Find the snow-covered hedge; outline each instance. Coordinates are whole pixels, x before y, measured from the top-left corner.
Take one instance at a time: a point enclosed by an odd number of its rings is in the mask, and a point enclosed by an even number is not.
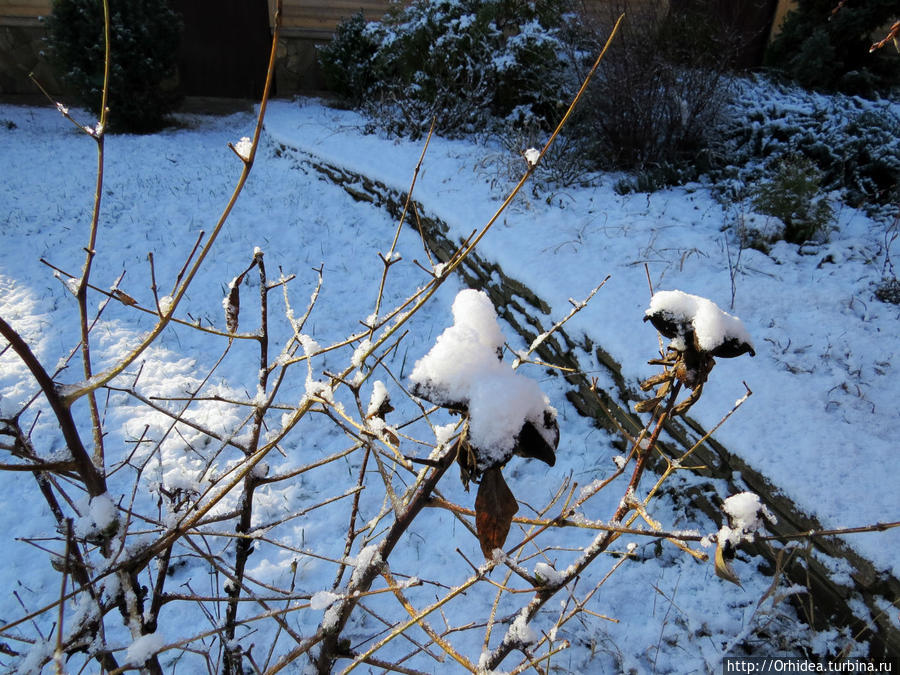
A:
[[[434,116],[438,129],[445,133],[463,133],[483,128],[489,118],[512,116],[521,120],[536,120],[546,127],[562,114],[577,86],[561,35],[571,28],[565,0],[536,3],[514,2],[507,0],[430,0],[395,9],[380,21],[366,24],[360,14],[340,26],[332,42],[320,50],[320,62],[330,88],[353,104],[366,103],[393,132],[414,135],[427,130]]]
[[[900,105],[888,99],[872,101],[844,95],[829,96],[772,83],[760,78],[738,81],[723,129],[725,141],[720,155],[728,160],[724,174],[737,179],[736,186],[743,187],[786,161],[804,157],[813,163],[822,174],[822,187],[826,190],[840,190],[851,205],[872,208],[897,202],[900,179]]]
[[[121,131],[147,132],[160,128],[179,100],[174,87],[165,83],[176,76],[178,50],[182,27],[180,16],[166,3],[158,0],[111,0],[110,4],[110,87],[108,104],[111,127]],[[76,93],[80,103],[96,114],[100,114],[104,76],[105,50],[102,3],[91,0],[56,0],[48,23],[52,58],[64,80]]]

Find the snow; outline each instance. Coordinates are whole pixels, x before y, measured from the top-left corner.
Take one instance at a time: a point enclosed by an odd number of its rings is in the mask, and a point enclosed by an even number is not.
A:
[[[240,139],[234,146],[235,151],[243,160],[248,161],[252,147],[252,143],[250,138],[245,136]]]
[[[729,540],[733,546],[743,541],[752,541],[756,532],[763,527],[765,521],[776,523],[777,519],[761,501],[758,495],[751,492],[742,492],[727,498],[722,505],[722,509],[728,517],[730,525],[720,528],[719,541]]]
[[[598,176],[591,187],[522,195],[479,245],[478,253],[533,290],[547,306],[545,329],[610,273],[609,283],[565,327],[569,335],[599,345],[620,364],[629,387],[657,371],[645,362],[659,354],[656,330],[641,322],[649,297],[645,264],[655,288],[684,289],[739,318],[758,356],[719,361],[690,415],[709,429],[749,385],[754,393],[714,436],[827,528],[897,520],[896,401],[900,399],[898,309],[873,297],[889,250],[884,224],[842,204],[829,242],[816,247],[777,243],[768,254],[741,248],[725,229],[749,213],[744,203],[721,203],[703,183],[627,196],[615,192],[616,176]],[[295,335],[312,363],[311,378],[280,390],[279,401],[297,402],[307,395],[340,397],[320,375],[350,365],[357,343],[336,355],[321,350],[374,321],[375,291],[385,267],[375,252],[387,250],[397,223],[380,209],[351,198],[310,170],[306,157],[365,174],[397,190],[407,190],[422,144],[368,133],[362,116],[306,101],[272,101],[251,177],[204,269],[174,314],[221,328],[224,282],[248,267],[253,252],[265,252],[268,269],[298,275],[285,292],[299,317],[316,286],[320,264],[324,281],[313,313],[302,329],[289,325],[272,342]],[[517,460],[503,474],[516,496],[535,507],[546,503],[567,474],[580,486],[599,484],[626,461],[568,402],[563,380],[527,363],[515,371],[497,356],[507,340],[515,354],[529,346],[496,320],[497,309],[475,291],[461,290],[463,284],[452,276],[411,324],[406,343],[373,378],[372,405],[389,389],[396,407],[409,403],[398,393],[421,363],[435,394],[473,407],[470,433],[505,448],[516,424],[548,402],[559,411],[561,438],[557,467]],[[78,382],[80,366],[69,354],[80,338],[73,296],[38,259],[44,258],[73,275],[81,269],[97,145],[50,109],[0,105],[1,144],[0,314],[18,330],[46,366],[60,367],[59,382]],[[182,116],[180,128],[145,136],[106,135],[108,168],[92,284],[107,289],[127,269],[119,289],[155,310],[146,253],[153,251],[160,309],[167,314],[174,301],[169,293],[195,238],[215,221],[241,168],[227,144],[252,131],[253,116]],[[740,555],[734,562],[744,589],[719,582],[711,571],[664,543],[660,554],[640,538],[632,555],[590,607],[620,621],[590,626],[593,655],[572,646],[572,669],[590,663],[597,672],[650,671],[645,655],[654,651],[700,673],[721,660],[721,646],[742,632],[771,581]],[[280,545],[255,541],[247,576],[312,596],[335,581],[333,560],[342,560],[348,513],[331,504],[266,530],[285,513],[344,494],[357,478],[358,460],[350,456],[338,468],[298,475],[289,485],[260,488],[253,526]],[[219,357],[190,331],[172,328],[113,384],[146,393],[175,414],[189,391],[205,396],[184,417],[240,442],[242,415],[215,399],[258,401],[259,354],[237,340],[210,383],[202,379]],[[104,405],[109,461],[145,465],[134,507],[154,514],[162,491],[193,497],[237,460],[194,429],[117,391]],[[456,242],[492,215],[505,185],[483,156],[499,148],[435,137],[423,164],[415,192],[424,214],[446,222]],[[60,583],[44,552],[25,543],[53,533],[54,521],[24,473],[2,473],[3,584],[31,609],[56,602]],[[430,580],[458,585],[468,573],[455,550],[478,556],[478,542],[459,523],[429,508],[390,556],[391,570],[423,579],[415,604],[423,608],[442,592]],[[131,349],[157,319],[112,301],[92,333],[98,366],[108,365]],[[310,424],[287,438],[256,469],[276,475],[346,448],[347,437]],[[383,308],[392,307],[432,278],[411,262],[424,259],[417,231],[404,227]],[[27,370],[9,349],[0,354],[0,411],[8,418],[37,393]],[[359,523],[372,525],[358,538],[354,578],[374,563],[383,526],[381,496],[361,492]],[[109,524],[117,502],[127,509],[134,474],[127,465],[111,478],[109,495],[83,505],[81,527]],[[899,575],[897,530],[846,537],[845,541],[884,570]],[[170,589],[222,592],[194,552],[176,552]],[[665,493],[648,508],[666,529],[716,533],[722,523],[682,511]],[[160,624],[172,641],[208,629],[200,606],[171,603]],[[559,533],[551,561],[529,563],[537,577],[550,579],[571,563],[565,552],[586,545],[580,527]],[[485,619],[495,594],[493,588],[442,608],[451,627]],[[593,496],[576,518],[588,524],[609,518],[623,492],[615,484]],[[133,639],[111,612],[109,644],[130,645],[135,660],[165,645],[160,636]],[[32,439],[42,457],[65,456],[65,446],[44,413],[34,424]],[[459,418],[439,410],[427,419],[442,444],[461,431]],[[325,611],[292,615],[304,636],[339,616],[334,603]],[[731,531],[755,524],[752,497],[728,503],[738,518]],[[450,471],[440,486],[444,497],[469,507],[473,502]],[[6,622],[27,614],[11,592],[0,595],[0,614]],[[808,638],[821,654],[845,643],[842,635],[822,632]],[[727,319],[699,330],[709,337],[734,334],[737,324]],[[36,640],[28,664],[52,655],[53,641]],[[407,620],[373,595],[365,600],[391,620]],[[518,401],[515,416],[497,410],[498,391]],[[249,299],[241,317],[251,333],[259,322]],[[591,355],[582,355],[582,369],[606,382]],[[261,621],[252,640],[262,646],[271,635]],[[182,514],[161,510],[160,523],[176,524]],[[598,582],[608,567],[586,575],[582,587]],[[79,427],[89,431],[86,410],[75,405]],[[204,665],[179,652],[185,670]],[[236,508],[229,496],[211,517]],[[479,654],[481,635],[472,638],[467,654]],[[549,609],[535,625],[552,625],[555,617]],[[573,622],[559,628],[560,638],[578,631]],[[40,627],[50,636],[56,612]],[[390,422],[414,416],[398,409]],[[269,312],[292,315],[285,305]]]
[[[362,549],[357,556],[355,561],[350,583],[351,587],[356,586],[359,582],[363,575],[367,574],[371,567],[380,565],[383,561],[377,545],[371,544]]]
[[[416,363],[410,378],[417,387],[414,391],[435,404],[467,409],[469,416],[469,428],[472,445],[480,451],[478,458],[480,468],[504,462],[511,456],[518,435],[526,421],[532,421],[538,429],[542,428],[544,411],[549,409],[554,414],[548,399],[535,381],[517,373],[500,358],[505,340],[497,320],[497,316],[489,297],[482,291],[467,289],[457,295],[452,307],[454,323],[439,336],[430,351]]]
[[[115,504],[108,492],[88,499],[87,508],[82,509],[83,515],[74,522],[74,533],[82,537],[93,536],[101,533],[110,534],[109,530],[115,525],[118,519],[118,512]]]
[[[534,572],[534,576],[543,584],[551,586],[559,585],[563,579],[563,575],[561,574],[548,564],[543,562],[539,562],[535,565]]]
[[[644,316],[653,317],[660,315],[677,322],[684,322],[692,328],[698,347],[703,351],[710,352],[729,340],[733,340],[753,346],[749,334],[740,319],[723,311],[713,302],[705,298],[683,292],[678,290],[656,292],[651,298],[650,305]]]
[[[310,608],[314,610],[325,610],[342,597],[340,595],[329,591],[318,591],[312,595],[310,602]]]
[[[167,295],[159,298],[159,310],[161,314],[165,316],[169,314],[174,304],[174,297]]]
[[[500,262],[506,274],[523,282],[558,312],[571,296],[583,296],[608,272],[612,278],[584,311],[569,322],[569,330],[582,330],[623,366],[633,382],[655,373],[646,363],[656,349],[656,336],[626,319],[644,312],[647,283],[643,265],[647,263],[654,286],[686,287],[739,315],[757,350],[757,358],[721,361],[704,387],[704,405],[692,407],[691,415],[708,428],[715,425],[748,383],[754,394],[717,434],[717,439],[770,478],[803,509],[830,527],[847,526],[850,513],[854,522],[877,522],[897,509],[890,489],[869,491],[862,466],[894,467],[893,413],[900,386],[895,368],[900,341],[892,336],[900,310],[872,297],[885,253],[885,227],[858,210],[842,204],[827,249],[845,252],[841,266],[823,262],[827,252],[779,242],[767,254],[743,248],[738,266],[733,265],[737,247],[721,230],[747,211],[742,203],[721,204],[701,183],[666,189],[650,194],[616,194],[614,176],[586,190],[566,189],[566,196],[547,205],[528,198],[480,243],[481,255]],[[329,162],[374,177],[396,189],[405,190],[422,146],[405,140],[386,141],[376,135],[357,136],[351,145],[336,139],[334,129],[363,128],[366,122],[356,113],[326,109],[308,101],[301,104],[277,102],[269,110],[266,129],[273,138]],[[499,194],[488,179],[459,181],[464,166],[477,174],[484,152],[461,141],[434,139],[415,196],[460,238],[493,213]],[[898,572],[897,559],[872,537],[855,537],[847,542],[886,569]],[[797,465],[816,470],[822,482],[843,486],[826,497]],[[891,468],[884,485],[900,480]],[[866,493],[865,506],[855,497]]]
[[[536,631],[529,625],[524,614],[519,614],[510,627],[508,636],[510,640],[513,640],[522,645],[527,645],[536,642],[540,637]]]
[[[141,666],[150,658],[161,650],[165,646],[166,642],[163,636],[158,633],[151,633],[139,637],[132,642],[128,647],[124,656],[124,663],[130,665]]]
[[[373,384],[373,389],[367,409],[367,416],[372,416],[379,412],[384,404],[389,402],[389,395],[386,385],[380,380],[376,380]]]

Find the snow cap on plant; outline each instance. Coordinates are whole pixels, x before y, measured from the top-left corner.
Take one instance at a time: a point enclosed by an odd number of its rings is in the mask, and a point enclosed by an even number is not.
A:
[[[763,527],[765,521],[775,524],[777,519],[754,492],[743,492],[728,497],[721,505],[729,523],[721,527],[716,537],[715,570],[717,576],[740,586],[739,580],[729,562],[734,558],[736,547],[742,542],[752,542],[757,531]]]
[[[722,310],[710,300],[678,290],[656,292],[652,297],[649,308],[645,312],[644,321],[649,320],[663,336],[673,340],[672,348],[679,352],[691,348],[701,353],[706,353],[714,357],[731,358],[747,353],[754,357],[755,351],[751,338],[740,319]]]
[[[749,492],[742,492],[726,498],[721,507],[728,519],[729,525],[722,528],[719,533],[719,537],[726,539],[735,546],[742,541],[752,541],[756,532],[763,527],[764,521],[776,523],[777,519],[755,493]]]
[[[554,451],[559,440],[556,412],[535,381],[519,374],[502,361],[502,350],[505,341],[497,320],[497,314],[485,292],[468,289],[458,293],[452,307],[454,323],[439,336],[430,351],[417,362],[410,377],[414,394],[433,403],[468,415],[469,441],[474,451],[478,472],[504,464],[516,453],[541,459],[552,466],[555,462]]]

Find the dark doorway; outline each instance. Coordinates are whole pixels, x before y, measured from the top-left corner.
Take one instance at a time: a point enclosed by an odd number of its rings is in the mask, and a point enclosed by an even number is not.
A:
[[[184,25],[179,62],[180,84],[183,93],[188,96],[206,96],[240,98],[259,98],[263,91],[271,39],[268,15],[267,0],[178,0],[174,4],[182,14]]]
[[[740,68],[757,68],[762,62],[765,49],[767,45],[777,5],[777,0],[719,0],[715,5],[717,13],[723,22],[735,33],[740,44],[740,50],[736,66]]]

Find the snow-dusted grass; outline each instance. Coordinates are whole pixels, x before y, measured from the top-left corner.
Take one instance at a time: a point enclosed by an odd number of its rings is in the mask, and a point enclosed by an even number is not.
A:
[[[479,245],[481,256],[498,261],[508,275],[524,282],[553,308],[548,324],[567,313],[569,297],[582,298],[609,273],[612,279],[568,325],[569,334],[585,334],[617,358],[633,384],[654,372],[645,362],[658,350],[656,333],[641,321],[649,299],[644,263],[656,289],[678,289],[710,298],[742,318],[758,357],[720,361],[691,413],[709,427],[728,411],[746,381],[755,394],[716,436],[829,528],[897,519],[896,431],[898,308],[873,299],[885,253],[883,229],[859,211],[838,205],[839,220],[828,244],[810,249],[779,243],[769,255],[743,250],[736,268],[736,243],[724,229],[742,214],[737,206],[721,206],[702,185],[624,196],[616,194],[611,178],[591,188],[569,189],[550,201],[524,197]],[[422,145],[365,135],[360,117],[309,102],[274,102],[252,176],[224,232],[177,314],[223,328],[222,298],[260,247],[271,276],[297,274],[287,288],[293,315],[302,315],[323,263],[323,287],[304,331],[310,352],[359,331],[372,312],[394,224],[381,210],[356,201],[278,149],[281,143],[405,190]],[[513,632],[530,641],[543,631],[575,643],[552,663],[570,671],[628,670],[675,672],[713,668],[773,610],[771,629],[816,651],[844,645],[840,634],[802,637],[787,606],[756,606],[770,584],[747,559],[734,562],[744,588],[729,585],[676,549],[637,540],[638,547],[620,544],[633,558],[599,560],[581,583],[589,590],[615,565],[617,572],[592,600],[588,609],[618,620],[554,625],[561,610],[549,607],[530,623],[508,616]],[[39,258],[76,275],[80,268],[93,189],[94,144],[71,128],[55,110],[1,106],[3,161],[0,191],[0,314],[13,324],[48,368],[62,365],[79,338],[71,291]],[[106,289],[126,270],[120,289],[151,307],[149,251],[161,296],[167,294],[199,232],[212,224],[241,168],[227,144],[249,135],[253,120],[248,114],[221,118],[183,117],[183,127],[151,136],[107,138],[107,175],[93,284]],[[297,589],[312,606],[290,613],[290,626],[305,636],[333,616],[335,566],[317,555],[340,561],[359,458],[355,456],[257,491],[253,526],[261,529],[246,573],[257,582]],[[53,521],[28,474],[3,473],[2,530],[6,533],[0,618],[4,624],[57,599],[59,579],[44,553],[24,540],[52,534]],[[558,411],[561,435],[556,467],[516,459],[505,476],[517,498],[534,507],[545,505],[567,474],[584,486],[617,470],[609,440],[570,408],[561,379],[524,365]],[[416,198],[461,239],[495,211],[498,197],[478,168],[485,149],[462,141],[433,140],[416,187]],[[425,581],[404,591],[420,607],[472,574],[458,553],[477,561],[479,543],[459,522],[434,508],[423,513],[390,558],[391,572]],[[196,389],[225,347],[192,330],[174,327],[122,378],[153,397],[181,397]],[[152,506],[158,489],[202,490],[235,459],[208,464],[207,439],[185,427],[179,436],[167,436],[140,481],[139,503]],[[246,341],[237,341],[192,409],[192,419],[224,434],[240,422],[237,409],[224,401],[256,397],[257,353]],[[378,376],[396,404],[414,366],[447,327],[458,283],[451,279],[409,325],[409,336],[385,361],[396,381],[380,370]],[[136,463],[153,447],[136,440],[162,437],[170,420],[125,394],[112,392],[104,406],[108,451],[117,461],[133,450]],[[161,614],[159,633],[138,640],[112,627],[107,638],[125,663],[176,640],[213,629],[222,618],[178,602]],[[259,473],[285,472],[351,445],[331,424],[310,419],[268,456]],[[97,364],[110,364],[152,326],[153,318],[113,302],[93,332]],[[403,259],[391,266],[384,307],[392,307],[430,279],[412,260],[424,258],[417,232],[405,227],[396,248]],[[200,557],[181,551],[169,588],[202,595],[220,593],[224,583]],[[0,357],[0,411],[9,415],[37,391],[17,359],[9,350]],[[353,346],[317,358],[313,372],[281,390],[278,398],[293,404],[316,391],[321,374],[360,359]],[[495,590],[482,582],[442,609],[452,627],[487,619]],[[588,536],[566,530],[553,535],[551,556],[527,565],[550,582]],[[849,541],[879,566],[897,575],[897,531],[857,536]],[[671,495],[659,498],[653,514],[664,526],[714,534],[721,524],[677,508]],[[48,416],[41,416],[32,437],[44,457],[65,450]],[[383,626],[366,614],[353,620],[347,635],[364,651]],[[258,327],[252,273],[242,286],[241,333]],[[622,495],[616,484],[590,502],[587,519],[609,518]],[[134,475],[125,469],[109,482],[113,503],[129,494]],[[472,501],[450,473],[440,485],[445,497],[465,506]],[[458,649],[478,660],[481,633],[459,633]],[[375,550],[356,547],[347,562],[361,575]],[[381,512],[381,499],[364,491],[360,509],[366,520]],[[268,646],[276,627],[250,623],[258,631],[245,641]],[[16,641],[14,649],[38,659],[50,644],[39,639],[35,645]],[[292,333],[286,321],[272,321],[274,343],[283,344]],[[338,500],[281,524],[280,517],[332,498]],[[105,500],[83,511],[106,523]],[[384,396],[377,384],[364,384],[361,400]],[[367,606],[390,614],[390,603],[373,595]],[[212,537],[212,551],[231,556],[227,543]],[[236,507],[236,496],[221,500],[217,514]],[[177,667],[191,673],[198,664],[185,655]],[[58,379],[77,382],[80,371],[73,367]],[[175,667],[172,650],[161,659],[165,668]],[[269,311],[280,318],[288,309],[280,302]],[[55,612],[41,626],[50,637]],[[212,637],[197,648],[217,648]],[[292,647],[280,641],[276,656]]]

